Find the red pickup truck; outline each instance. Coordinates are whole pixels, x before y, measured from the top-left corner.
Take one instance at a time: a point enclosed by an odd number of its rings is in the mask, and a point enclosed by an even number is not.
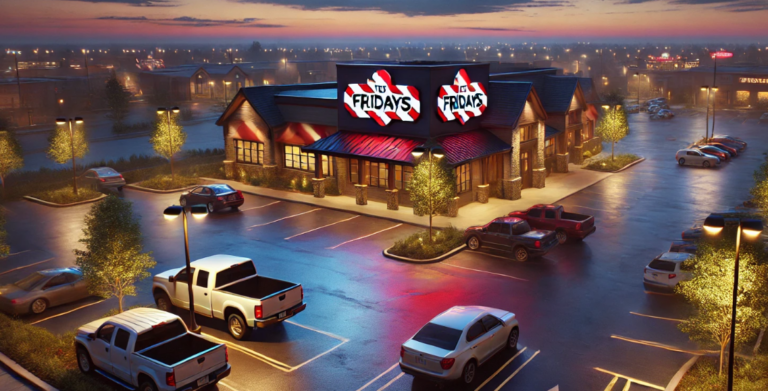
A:
[[[512,212],[507,216],[520,218],[527,221],[531,227],[535,229],[555,231],[560,244],[562,244],[569,238],[581,240],[595,232],[594,217],[586,215],[565,212],[563,207],[559,205],[551,205],[540,204],[532,206],[529,210]]]

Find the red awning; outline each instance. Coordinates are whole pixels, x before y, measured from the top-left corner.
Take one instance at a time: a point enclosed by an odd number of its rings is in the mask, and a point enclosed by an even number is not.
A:
[[[246,140],[251,141],[264,142],[267,138],[263,131],[259,130],[253,123],[249,124],[245,122],[241,121],[231,121],[229,124],[229,136],[230,138]]]
[[[596,121],[599,115],[595,105],[591,104],[588,104],[586,114],[589,119],[593,121]]]
[[[303,123],[297,123],[289,122],[283,132],[275,141],[286,144],[304,146],[312,144],[316,141],[329,135],[336,128],[328,126]]]
[[[303,148],[302,151],[306,152],[348,157],[364,157],[377,159],[411,163],[413,149],[423,144],[425,140],[412,139],[392,136],[347,132],[341,131]]]

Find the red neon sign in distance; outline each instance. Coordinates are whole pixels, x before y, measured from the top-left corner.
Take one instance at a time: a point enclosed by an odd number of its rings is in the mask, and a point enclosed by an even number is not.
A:
[[[731,58],[733,57],[733,53],[732,52],[722,51],[719,51],[715,52],[711,52],[710,54],[713,59],[718,58],[716,59]]]

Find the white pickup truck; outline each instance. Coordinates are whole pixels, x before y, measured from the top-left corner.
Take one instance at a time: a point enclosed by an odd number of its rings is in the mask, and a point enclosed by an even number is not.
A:
[[[238,341],[247,338],[254,327],[263,328],[285,320],[304,310],[307,306],[303,301],[303,288],[300,284],[259,276],[251,259],[227,255],[215,255],[200,259],[191,263],[195,312],[206,317],[226,320],[229,333]],[[172,306],[189,309],[188,278],[185,267],[169,270],[153,277],[153,293],[158,309],[172,311]]]
[[[79,368],[84,373],[97,372],[129,390],[152,391],[192,391],[217,382],[230,374],[231,368],[229,364],[226,345],[212,342],[188,331],[183,321],[177,316],[164,311],[148,308],[138,308],[86,324],[78,329],[75,339],[76,354]]]

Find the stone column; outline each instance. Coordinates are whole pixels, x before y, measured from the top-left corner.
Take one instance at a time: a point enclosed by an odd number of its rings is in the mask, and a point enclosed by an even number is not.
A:
[[[398,189],[388,189],[386,190],[387,196],[387,209],[390,210],[399,210],[399,202]]]
[[[319,198],[324,198],[325,194],[325,178],[312,178],[312,181],[314,197]]]
[[[367,205],[368,196],[367,187],[369,186],[362,184],[355,184],[355,190],[356,204],[359,205]]]
[[[543,121],[539,121],[538,126],[537,148],[535,161],[532,172],[532,187],[537,188],[544,188],[545,186],[546,175],[545,160],[545,125]]]
[[[488,203],[490,192],[490,185],[488,184],[477,185],[477,199],[476,201],[484,204]]]
[[[512,200],[516,200],[521,198],[522,186],[522,178],[518,176],[518,177],[510,179],[504,179],[502,184],[503,196],[504,199]]]
[[[556,154],[556,161],[555,170],[553,171],[560,173],[567,173],[568,171],[569,153],[564,153],[566,154]]]
[[[573,152],[570,157],[569,162],[575,164],[579,165],[582,163],[583,159],[583,150],[584,144],[581,145],[572,147]]]
[[[235,162],[231,160],[224,160],[224,165],[225,175],[227,179],[235,179]]]
[[[457,217],[459,208],[459,197],[454,197],[453,199],[449,200],[447,210],[447,216],[450,217]]]
[[[516,200],[521,198],[522,184],[520,161],[520,139],[519,128],[517,128],[513,131],[512,140],[512,150],[510,154],[510,178],[504,180],[502,186],[503,195],[505,199]]]
[[[534,168],[532,171],[532,187],[537,188],[545,188],[546,172],[546,167],[541,168]]]

